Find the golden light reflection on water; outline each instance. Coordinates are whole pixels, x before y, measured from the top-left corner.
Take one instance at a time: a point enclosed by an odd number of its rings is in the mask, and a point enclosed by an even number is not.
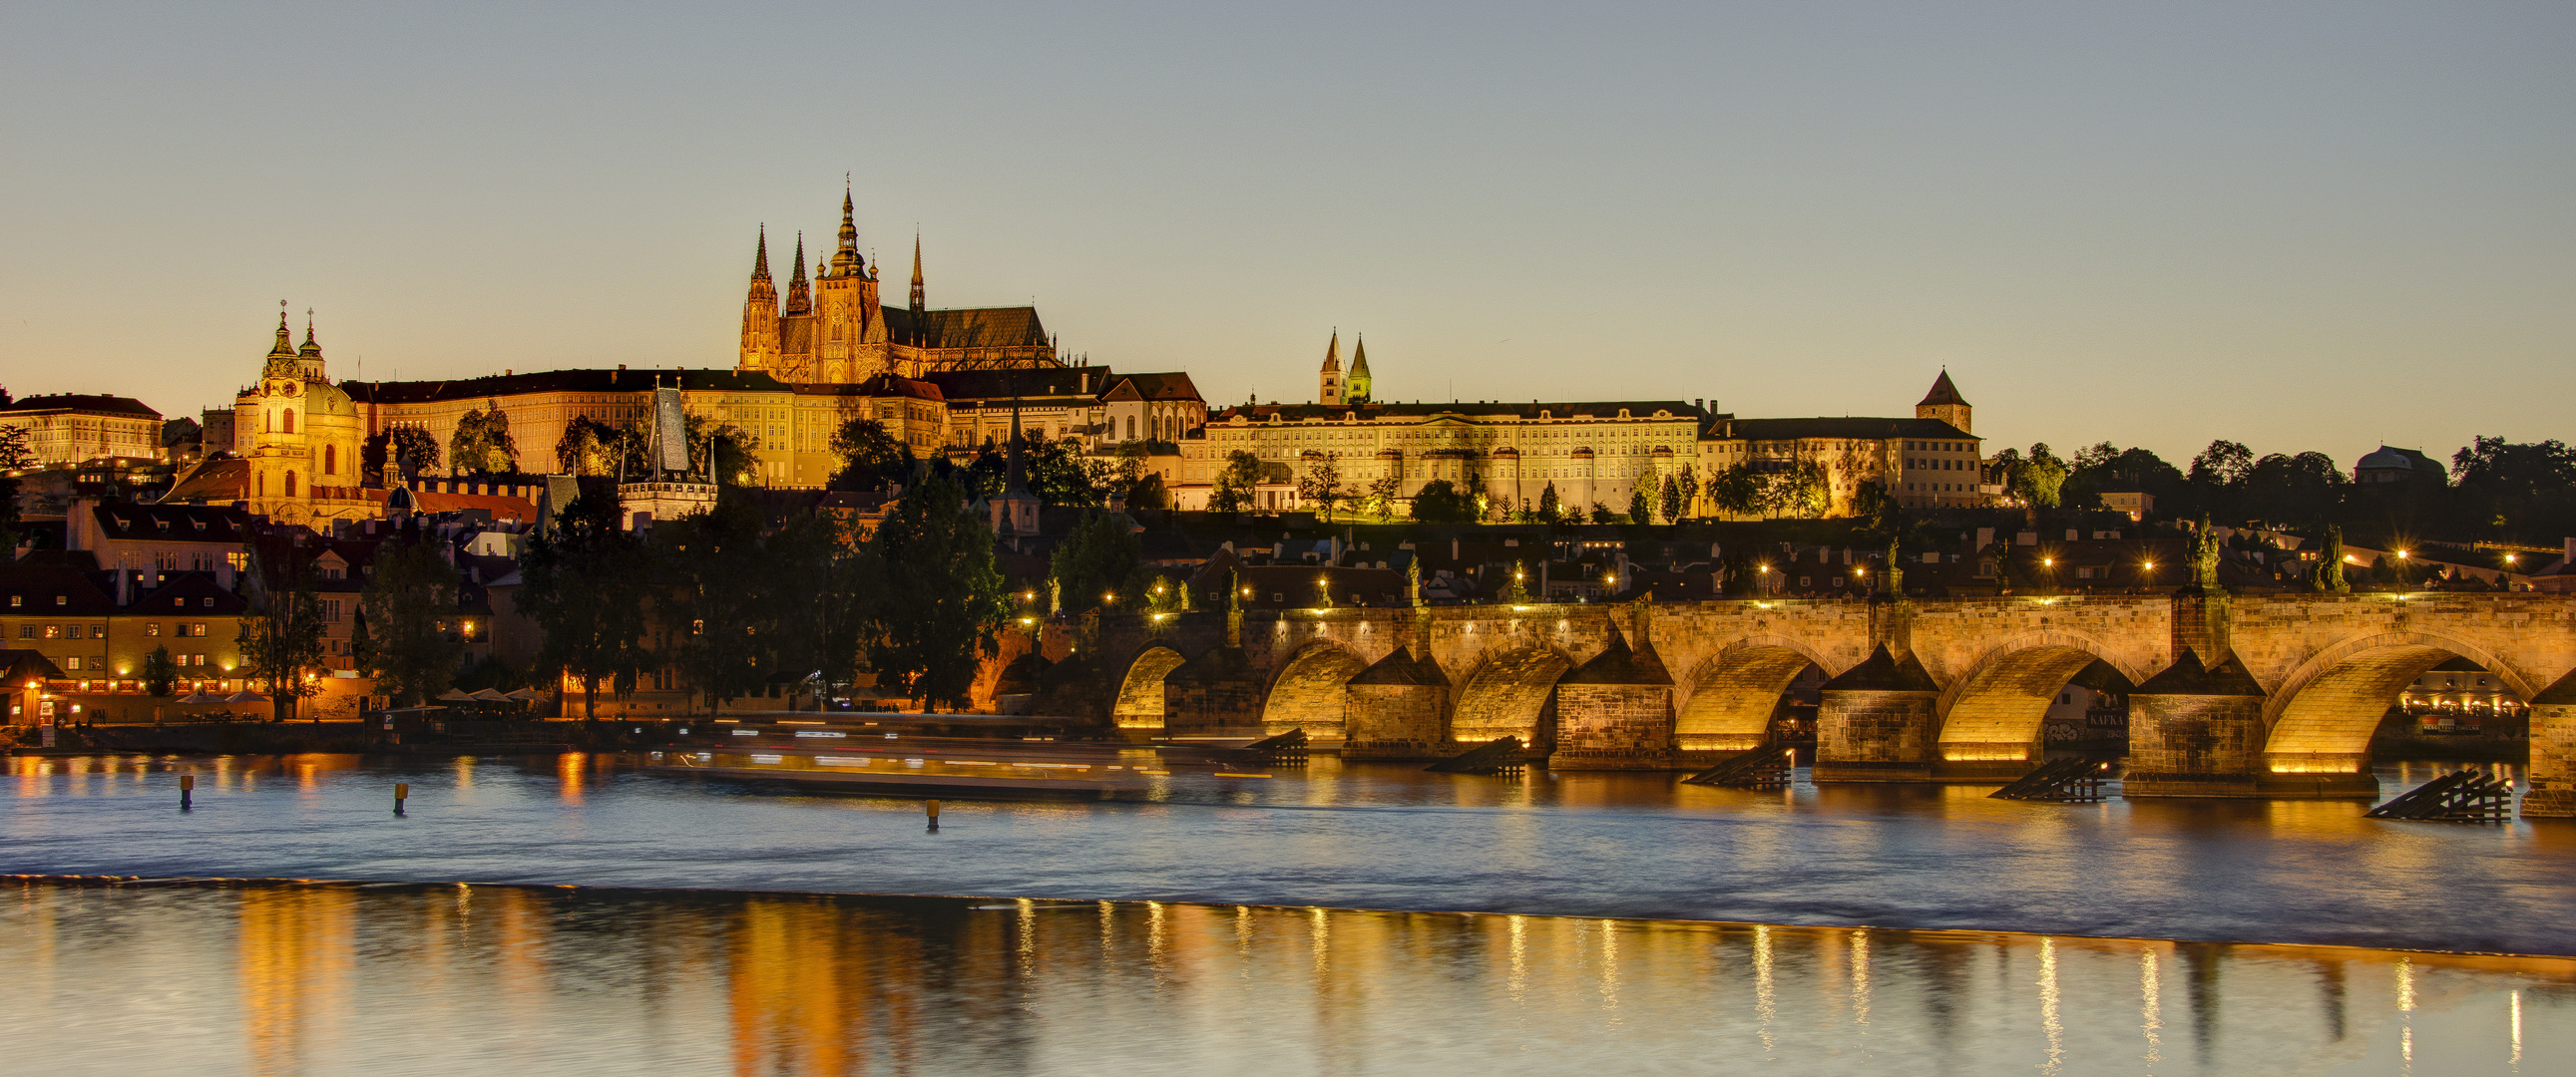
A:
[[[2155,1073],[2167,1064],[2164,975],[2175,944],[2144,941],[1235,906],[630,893],[500,886],[112,888],[22,882],[0,907],[0,967],[11,971],[13,1062],[31,1072],[90,1068],[112,1042],[120,1071],[259,1074],[447,1072],[842,1074],[1114,1073],[1145,1066],[1179,1073],[1692,1071],[1762,1053],[1765,1073],[1932,1072]],[[2196,1073],[2407,1072],[2420,1056],[2447,1073],[2504,1072],[2576,1049],[2576,960],[2460,957],[2292,947],[2182,947]],[[100,1029],[147,1026],[151,1037],[102,1038]]]

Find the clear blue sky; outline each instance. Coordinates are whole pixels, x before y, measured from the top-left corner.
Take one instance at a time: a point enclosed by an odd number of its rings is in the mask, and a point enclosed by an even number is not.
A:
[[[599,364],[730,366],[755,227],[767,222],[781,267],[797,230],[828,244],[846,170],[896,303],[919,225],[934,306],[1036,302],[1067,350],[1122,369],[1187,369],[1213,402],[1308,399],[1327,333],[1366,334],[1382,398],[1714,398],[1739,415],[1904,414],[1946,363],[1995,443],[2141,443],[2179,461],[2215,436],[2350,460],[2383,441],[2446,455],[2474,434],[2575,438],[2563,395],[2576,327],[2576,5],[2560,3],[1382,5],[469,5],[36,4],[0,4],[0,381],[13,390],[129,393],[174,416],[224,401],[255,372],[280,298],[316,309],[335,375],[416,379]]]

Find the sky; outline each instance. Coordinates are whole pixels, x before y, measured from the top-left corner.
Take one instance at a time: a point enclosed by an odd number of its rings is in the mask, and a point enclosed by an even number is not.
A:
[[[2114,442],[2184,461],[2214,437],[2350,461],[2384,442],[2447,456],[2475,435],[2576,439],[2562,391],[2576,341],[2576,9],[2562,3],[1412,4],[66,4],[0,0],[0,380],[11,391],[129,394],[173,417],[228,403],[268,351],[279,299],[314,316],[334,377],[429,379],[590,365],[731,367],[756,230],[766,224],[781,281],[797,232],[828,248],[847,174],[861,238],[900,304],[918,228],[933,307],[1035,303],[1067,354],[1122,370],[1187,370],[1212,404],[1311,399],[1327,336],[1365,337],[1380,399],[1704,399],[1738,416],[1907,415],[1940,369],[1952,372],[1989,446]]]

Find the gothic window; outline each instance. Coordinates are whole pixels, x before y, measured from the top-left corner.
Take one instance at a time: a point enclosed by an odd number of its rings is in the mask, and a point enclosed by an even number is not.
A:
[[[297,482],[296,472],[289,471],[285,473],[283,484],[283,496],[291,498],[296,496]]]

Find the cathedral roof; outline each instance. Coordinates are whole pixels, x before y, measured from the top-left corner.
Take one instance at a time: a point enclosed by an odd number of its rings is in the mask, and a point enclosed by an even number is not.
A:
[[[1225,409],[1210,418],[1211,425],[1241,415],[1259,423],[1275,415],[1285,422],[1308,418],[1337,419],[1345,413],[1356,413],[1361,420],[1428,419],[1449,414],[1470,422],[1495,420],[1536,421],[1543,410],[1559,421],[1583,416],[1594,419],[1616,419],[1624,409],[1631,419],[1655,419],[1660,412],[1665,419],[1699,419],[1703,411],[1684,400],[1637,400],[1633,401],[1544,402],[1471,401],[1433,402],[1371,402],[1353,405],[1285,404],[1239,405]]]
[[[1024,348],[1048,346],[1049,340],[1034,306],[929,310],[916,313],[906,308],[888,306],[881,309],[889,342],[936,349],[983,348]]]

